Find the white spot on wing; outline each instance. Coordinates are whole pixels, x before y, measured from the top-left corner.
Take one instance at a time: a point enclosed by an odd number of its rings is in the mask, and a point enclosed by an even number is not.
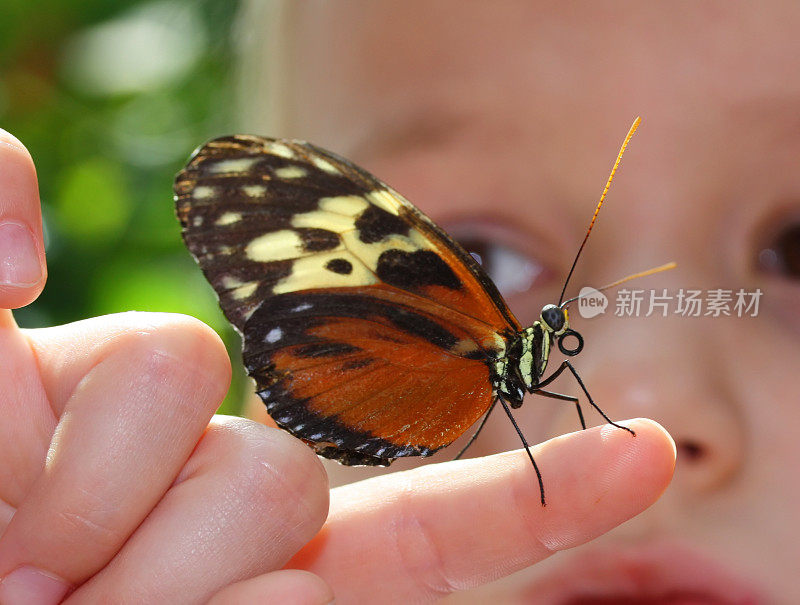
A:
[[[215,222],[215,226],[225,226],[233,224],[238,222],[242,219],[242,214],[237,212],[224,212]]]
[[[280,231],[270,232],[254,239],[245,247],[245,254],[249,260],[256,262],[270,262],[295,258],[301,255],[303,251],[303,243],[298,233],[292,230],[278,230]]]
[[[369,203],[363,197],[351,195],[321,198],[318,202],[318,210],[295,215],[292,220],[292,226],[299,228],[319,228],[341,233],[355,229],[355,219],[368,207]]]
[[[321,211],[314,211],[295,215],[292,220],[292,226],[296,228],[314,228],[325,229],[332,232],[341,233],[355,229],[355,222],[352,217]]]
[[[305,302],[290,310],[293,312],[301,312],[312,308],[312,304]]]
[[[236,300],[240,300],[248,298],[254,294],[259,284],[257,281],[256,281],[246,283],[230,292],[231,296]]]
[[[326,160],[320,157],[312,156],[311,161],[314,165],[321,170],[329,174],[336,175],[340,175],[341,173],[335,166]]]
[[[401,204],[392,194],[385,190],[376,190],[369,193],[365,196],[370,202],[382,209],[394,215],[398,215]]]
[[[192,224],[194,227],[198,227],[202,225],[204,220],[204,216],[197,214],[192,220]]]
[[[302,178],[308,174],[307,170],[301,167],[297,166],[289,166],[285,167],[279,168],[274,171],[275,176],[284,179]]]
[[[272,154],[287,159],[293,159],[296,157],[294,152],[290,148],[283,144],[278,142],[271,142],[266,145],[266,149]]]
[[[243,158],[239,158],[223,160],[213,163],[210,167],[210,172],[215,174],[226,173],[245,173],[250,171],[255,164],[262,159],[258,157],[245,157]]]
[[[241,189],[247,196],[252,197],[263,197],[266,193],[266,187],[262,185],[243,185]]]
[[[268,343],[274,343],[278,341],[282,338],[282,331],[280,327],[275,327],[269,331],[265,337],[265,341]]]
[[[335,233],[342,233],[355,229],[355,222],[351,217],[333,213],[317,211],[311,212],[307,212],[295,215],[292,219],[292,227],[299,229],[326,229]]]
[[[318,204],[320,209],[326,212],[341,214],[353,217],[357,216],[367,208],[369,204],[364,198],[354,195],[341,196],[321,198]]]
[[[192,197],[197,200],[201,200],[208,199],[215,196],[215,191],[213,187],[202,185],[198,185],[200,186],[195,187],[192,193]]]
[[[221,277],[220,282],[223,288],[228,289],[234,289],[240,287],[245,284],[241,280],[233,276],[226,275]]]

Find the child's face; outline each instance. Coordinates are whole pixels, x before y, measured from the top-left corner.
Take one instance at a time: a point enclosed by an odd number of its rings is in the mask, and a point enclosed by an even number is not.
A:
[[[381,177],[481,255],[520,321],[529,325],[546,303],[555,302],[624,134],[636,114],[643,116],[567,294],[675,259],[678,269],[625,286],[677,295],[679,289],[764,291],[757,317],[679,317],[672,299],[667,317],[613,317],[617,292],[610,292],[606,315],[584,320],[574,306],[570,322],[586,339],[585,351],[574,361],[595,400],[615,420],[646,415],[666,425],[679,446],[678,470],[671,488],[651,510],[589,546],[567,553],[489,589],[559,601],[584,586],[589,594],[621,594],[626,587],[725,596],[733,588],[701,564],[687,564],[681,548],[705,557],[784,603],[800,599],[798,515],[800,452],[795,439],[800,422],[800,68],[800,5],[792,1],[765,4],[627,3],[611,5],[516,2],[489,3],[455,0],[434,2],[308,4],[301,8],[291,67],[292,134],[346,154]],[[538,440],[579,427],[573,406],[530,396],[517,414],[529,439]],[[497,413],[470,453],[476,455],[520,447],[507,419]],[[564,377],[555,390],[576,395],[578,386]],[[540,579],[556,571],[565,581]],[[457,453],[454,446],[436,458]],[[347,478],[362,476],[343,468]]]

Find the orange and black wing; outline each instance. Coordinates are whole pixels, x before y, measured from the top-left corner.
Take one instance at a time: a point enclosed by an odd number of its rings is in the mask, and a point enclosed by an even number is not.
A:
[[[238,135],[214,140],[197,150],[175,181],[177,213],[183,227],[184,240],[218,294],[225,315],[243,335],[245,363],[271,416],[279,425],[313,445],[319,453],[347,464],[387,464],[397,456],[428,455],[456,439],[487,410],[495,397],[489,370],[519,326],[488,277],[474,259],[404,198],[370,174],[338,156],[304,142]]]

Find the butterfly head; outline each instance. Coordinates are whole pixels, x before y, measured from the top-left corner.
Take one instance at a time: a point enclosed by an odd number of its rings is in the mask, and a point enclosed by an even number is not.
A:
[[[556,337],[560,336],[569,329],[569,322],[567,309],[552,304],[548,304],[543,307],[541,314],[541,321],[543,328]]]
[[[567,301],[558,306],[550,304],[543,307],[540,319],[540,323],[546,332],[550,342],[557,341],[558,348],[564,355],[573,356],[581,352],[584,343],[581,335],[576,331],[570,328],[569,323],[568,310],[566,307],[567,303],[572,301]],[[575,340],[575,346],[571,347],[565,341],[572,336]]]
[[[550,348],[555,342],[562,354],[569,356],[577,355],[583,348],[584,342],[582,336],[576,331],[570,328],[568,312],[565,302],[560,305],[548,304],[543,307],[539,322],[543,332],[543,338],[547,341],[547,345],[541,348],[542,356],[540,360],[540,376],[547,364]],[[570,346],[569,338],[575,338],[574,346]]]

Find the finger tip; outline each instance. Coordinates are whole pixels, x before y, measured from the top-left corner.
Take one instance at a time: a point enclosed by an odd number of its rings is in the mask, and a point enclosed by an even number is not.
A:
[[[665,443],[669,443],[673,450],[675,449],[674,441],[668,431],[658,422],[652,419],[644,417],[639,417],[622,421],[618,423],[631,429],[635,432],[637,436],[640,434],[646,434]],[[601,428],[604,430],[613,429],[613,425],[606,425]]]
[[[46,269],[44,263],[42,263],[42,276],[36,283],[22,286],[14,285],[0,285],[0,308],[5,309],[17,309],[25,307],[34,302],[40,295],[44,288],[46,280]]]
[[[187,315],[175,315],[176,321],[197,343],[203,352],[208,364],[221,374],[226,386],[230,381],[232,371],[229,356],[223,340],[215,330],[200,320]]]
[[[642,469],[647,469],[646,481],[660,494],[668,485],[674,472],[677,452],[674,440],[667,430],[659,423],[649,418],[635,418],[618,423],[634,431],[636,435],[624,434],[612,425],[606,425],[600,428],[603,439],[615,440],[618,446],[622,448],[619,455],[624,457],[632,463],[631,470]]]
[[[601,439],[605,447],[604,455],[606,459],[598,474],[599,498],[605,501],[608,521],[616,525],[644,511],[657,501],[668,487],[675,469],[676,449],[672,437],[658,422],[644,418],[638,418],[619,423],[635,431],[635,436],[609,424],[600,428]]]
[[[231,365],[227,350],[220,336],[210,327],[198,319],[188,315],[169,313],[149,314],[162,336],[169,342],[169,347],[175,356],[186,360],[188,365],[200,379],[208,394],[208,398],[216,405],[222,400],[227,392],[230,384],[232,373]]]
[[[530,503],[530,514],[542,524],[541,540],[553,550],[561,550],[578,545],[596,537],[644,511],[658,499],[669,484],[674,470],[675,452],[672,439],[660,424],[648,419],[638,418],[618,423],[634,431],[635,435],[616,426],[604,425],[555,438],[537,447],[534,455],[541,469],[545,486],[547,507],[539,506],[538,490],[529,470],[525,476],[518,477]]]
[[[21,141],[8,131],[0,127],[0,144],[15,150],[21,151],[27,155],[29,154],[26,148],[21,142]]]

